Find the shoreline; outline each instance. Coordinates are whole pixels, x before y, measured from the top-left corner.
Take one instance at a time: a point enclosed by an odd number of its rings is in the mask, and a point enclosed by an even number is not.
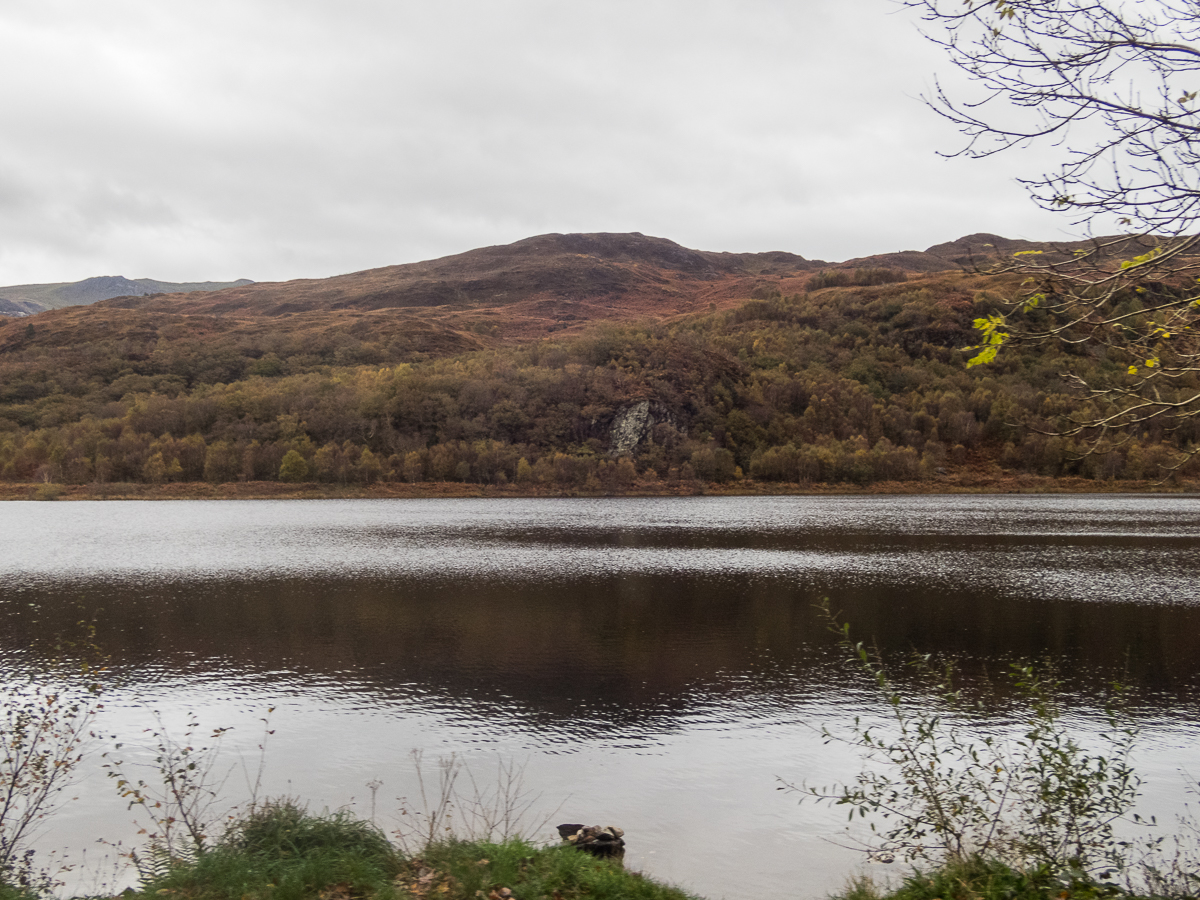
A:
[[[179,482],[162,484],[116,483],[73,485],[0,482],[0,501],[67,500],[303,500],[332,499],[585,498],[724,496],[734,497],[771,496],[863,496],[973,494],[1155,494],[1189,496],[1200,493],[1200,480],[1186,480],[1169,486],[1152,481],[1095,481],[1090,479],[1024,475],[995,476],[953,472],[927,481],[879,482],[867,485],[840,483],[784,483],[744,481],[724,483],[640,481],[623,488],[595,490],[515,483],[486,485],[457,482],[379,482],[371,484],[345,484],[261,482]]]

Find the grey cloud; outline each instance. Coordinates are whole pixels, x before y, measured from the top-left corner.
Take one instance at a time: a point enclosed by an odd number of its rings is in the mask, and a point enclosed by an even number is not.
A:
[[[970,164],[936,157],[958,138],[915,99],[941,61],[888,0],[578,0],[449,0],[443,3],[244,0],[150,4],[135,0],[19,0],[0,11],[0,79],[22,87],[0,94],[5,133],[0,138],[0,283],[71,280],[103,272],[177,280],[247,277],[263,280],[326,275],[451,253],[548,231],[640,230],[710,250],[784,249],[829,260],[926,245],[978,230],[1052,238],[1063,223],[1033,209],[1011,176],[1046,163],[1034,154]]]

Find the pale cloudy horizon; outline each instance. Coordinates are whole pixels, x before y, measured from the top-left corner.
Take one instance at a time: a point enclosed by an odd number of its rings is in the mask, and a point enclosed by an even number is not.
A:
[[[353,0],[335,6],[310,0],[184,0],[166,5],[137,0],[10,0],[0,12],[0,115],[0,284],[65,282],[103,274],[185,281],[320,277],[443,256],[548,232],[643,232],[698,249],[733,252],[783,250],[829,261],[930,246],[981,230],[1040,241],[1078,236],[1068,219],[1036,209],[1016,180],[1053,166],[1047,149],[1020,151],[981,161],[945,158],[963,139],[919,99],[936,76],[954,80],[938,50],[919,35],[912,15],[889,0],[576,0],[447,0],[441,4]]]

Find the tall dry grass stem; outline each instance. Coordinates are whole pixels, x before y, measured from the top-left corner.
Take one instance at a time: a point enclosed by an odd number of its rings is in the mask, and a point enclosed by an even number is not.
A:
[[[393,833],[400,849],[408,855],[420,853],[430,846],[449,839],[492,842],[502,842],[516,838],[528,838],[545,827],[561,808],[561,803],[540,818],[535,812],[543,795],[527,788],[525,781],[526,764],[503,759],[497,760],[495,776],[490,786],[479,779],[459,754],[438,757],[431,771],[422,751],[413,750],[410,757],[418,788],[415,797],[397,797],[399,805],[398,824]]]

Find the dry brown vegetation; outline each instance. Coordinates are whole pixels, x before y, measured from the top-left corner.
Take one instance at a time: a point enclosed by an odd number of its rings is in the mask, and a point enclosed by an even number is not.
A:
[[[432,492],[555,494],[691,493],[701,489],[743,492],[828,489],[999,490],[1047,489],[1046,479],[1077,478],[1092,490],[1107,482],[1129,489],[1156,483],[1198,436],[1191,425],[1170,433],[1147,426],[1114,454],[1086,456],[1087,442],[1052,435],[1088,404],[1068,389],[1060,374],[1069,369],[1103,373],[1115,367],[1098,348],[1050,348],[1009,354],[1000,364],[966,370],[964,348],[975,340],[971,322],[1017,288],[1012,276],[916,271],[922,265],[1008,252],[1015,243],[980,234],[919,254],[909,272],[868,259],[833,267],[789,254],[705,254],[641,235],[552,235],[438,260],[321,280],[252,285],[208,293],[124,298],[0,322],[0,481],[112,496],[145,482],[162,496],[356,491],[410,496]],[[613,453],[612,424],[641,400],[652,403],[656,414],[633,453]],[[1196,474],[1186,468],[1174,475],[1176,488]]]

